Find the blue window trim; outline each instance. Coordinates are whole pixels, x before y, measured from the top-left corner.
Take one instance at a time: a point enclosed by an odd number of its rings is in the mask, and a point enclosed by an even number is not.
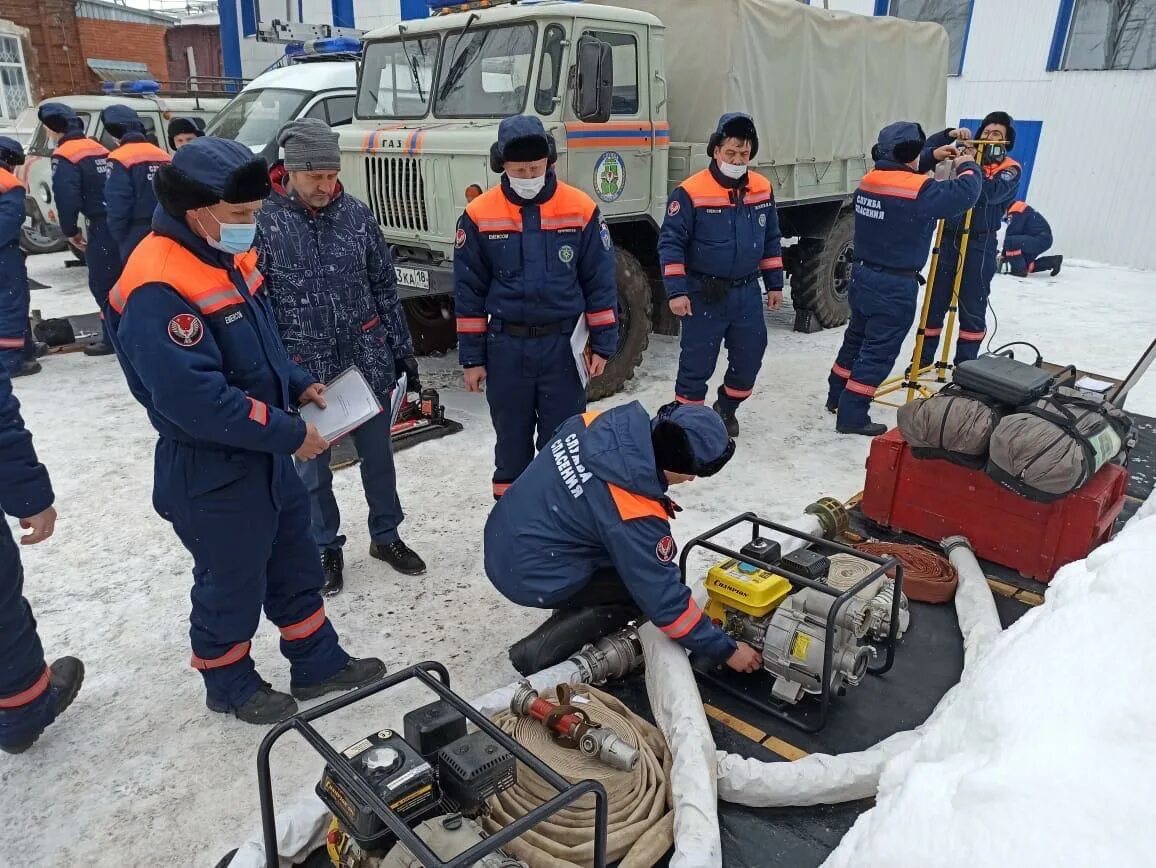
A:
[[[889,14],[890,0],[875,0],[874,13],[875,16],[886,16]]]
[[[1061,71],[1075,9],[1075,0],[1060,0],[1055,28],[1046,66],[1047,71]]]
[[[332,20],[333,26],[351,28],[355,27],[355,18],[353,0],[331,0]]]
[[[223,61],[223,70],[225,77],[239,79],[242,75],[242,67],[240,49],[240,37],[236,4],[235,0],[225,0],[219,4],[219,15]]]
[[[247,37],[255,35],[257,31],[257,16],[255,0],[240,0],[241,24],[241,35]]]
[[[968,0],[968,16],[960,48],[960,56],[958,70],[949,70],[948,75],[953,76],[962,76],[966,59],[966,54],[975,6],[975,0]],[[891,0],[875,0],[874,7],[874,16],[884,17],[890,14]],[[1062,0],[1063,3],[1071,3],[1075,0]]]

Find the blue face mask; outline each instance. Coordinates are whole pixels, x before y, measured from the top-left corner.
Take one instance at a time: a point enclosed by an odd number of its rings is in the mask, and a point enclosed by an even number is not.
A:
[[[224,223],[212,215],[218,224],[220,231],[220,241],[209,238],[204,239],[210,246],[220,251],[233,254],[241,254],[251,250],[255,239],[256,224],[242,223]]]

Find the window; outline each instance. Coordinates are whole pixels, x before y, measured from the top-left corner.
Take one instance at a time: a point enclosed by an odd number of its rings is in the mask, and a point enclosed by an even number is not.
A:
[[[932,22],[942,25],[947,32],[949,39],[949,49],[948,68],[949,74],[961,75],[973,5],[973,0],[890,0],[876,3],[876,14],[885,14],[908,20]]]
[[[143,113],[138,113],[139,118],[144,128],[144,134],[147,140],[154,144],[158,144],[156,132],[156,121],[155,116]],[[119,143],[115,140],[102,125],[101,123],[99,141],[110,151],[119,147]]]
[[[427,115],[440,37],[429,36],[370,43],[365,50],[357,108],[357,117],[404,119],[420,118]]]
[[[542,46],[541,63],[535,100],[535,109],[539,114],[548,115],[553,113],[555,104],[564,56],[565,40],[565,30],[557,25],[550,25],[546,30]]]
[[[637,42],[634,36],[629,34],[597,31],[587,31],[588,35],[611,45],[612,49],[613,77],[611,114],[616,115],[633,115],[639,112],[638,62]]]
[[[47,129],[43,124],[38,122],[29,145],[26,150],[29,155],[44,157],[51,156],[55,146],[48,140]],[[91,114],[85,111],[78,111],[77,115],[81,119],[85,132],[89,129]]]
[[[306,112],[305,117],[314,118],[321,120],[331,127],[350,123],[352,119],[354,97],[350,96],[334,96],[319,101]]]
[[[0,118],[14,121],[23,110],[31,105],[31,95],[29,91],[21,44],[18,38],[11,36],[0,36]]]
[[[311,94],[306,91],[268,88],[243,91],[214,117],[206,129],[208,135],[233,139],[251,148],[256,147],[263,148],[273,141],[284,124],[295,117]]]
[[[1048,65],[1048,69],[1079,70],[1143,70],[1156,68],[1156,0],[1066,0],[1061,3],[1056,32]]]
[[[461,36],[450,35],[447,39],[439,74],[434,110],[438,117],[505,117],[518,114],[523,111],[526,101],[536,33],[536,24],[519,25],[473,29]]]

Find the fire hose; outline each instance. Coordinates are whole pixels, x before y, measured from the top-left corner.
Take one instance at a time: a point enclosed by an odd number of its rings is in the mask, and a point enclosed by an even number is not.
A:
[[[909,598],[926,603],[945,603],[953,598],[959,578],[957,570],[947,559],[920,546],[894,543],[869,542],[854,546],[859,552],[880,557],[895,557],[904,567],[903,589]]]
[[[615,734],[639,755],[631,770],[620,769],[557,742],[540,720],[504,710],[492,716],[495,723],[571,782],[593,778],[604,785],[609,798],[608,860],[626,868],[642,868],[656,864],[674,843],[674,814],[669,780],[672,757],[660,730],[634,714],[616,698],[587,686],[574,688],[571,698],[601,730]],[[576,868],[591,865],[593,850],[593,801],[584,799],[543,822],[507,846],[507,850],[533,868]],[[512,822],[552,797],[556,791],[527,768],[519,766],[516,785],[492,798],[484,827],[491,832]]]

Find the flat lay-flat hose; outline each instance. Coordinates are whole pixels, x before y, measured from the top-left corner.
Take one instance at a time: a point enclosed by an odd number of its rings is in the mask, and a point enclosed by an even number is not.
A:
[[[554,743],[541,722],[503,710],[493,717],[494,722],[572,784],[589,778],[601,782],[608,794],[609,820],[607,862],[619,862],[621,868],[648,868],[658,862],[673,845],[673,811],[669,780],[672,757],[660,730],[634,714],[616,698],[585,685],[575,687],[576,702],[593,720],[612,730],[642,754],[632,771],[617,771],[599,761]],[[588,794],[510,843],[504,849],[533,868],[576,868],[593,865],[594,797]],[[485,830],[492,833],[557,795],[556,790],[523,765],[518,765],[516,785],[488,800],[489,814],[482,820]],[[589,704],[580,702],[581,697],[589,698]]]
[[[853,546],[860,552],[879,557],[895,557],[903,566],[903,592],[911,599],[922,602],[939,604],[949,602],[954,595],[959,578],[956,568],[944,557],[917,545],[877,542],[869,542]]]

